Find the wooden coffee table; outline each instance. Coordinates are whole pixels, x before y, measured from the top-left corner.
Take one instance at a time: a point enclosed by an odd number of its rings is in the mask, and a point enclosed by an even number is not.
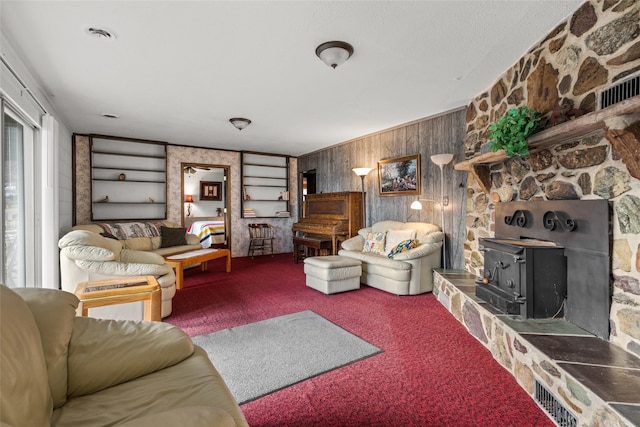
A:
[[[199,263],[201,263],[202,272],[206,270],[208,261],[219,258],[226,257],[226,271],[227,273],[231,272],[231,258],[229,249],[203,249],[191,251],[165,257],[165,262],[176,270],[176,289],[183,289],[184,273],[184,268]]]
[[[74,293],[80,301],[77,310],[77,315],[88,316],[88,309],[93,308],[117,304],[121,304],[139,301],[144,301],[144,320],[161,321],[161,289],[155,277],[151,276],[130,276],[119,278],[109,279],[86,282],[79,283],[75,288]]]

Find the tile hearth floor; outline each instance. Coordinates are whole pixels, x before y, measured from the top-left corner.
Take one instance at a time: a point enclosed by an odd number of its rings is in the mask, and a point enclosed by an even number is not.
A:
[[[436,270],[443,278],[525,338],[540,351],[554,361],[568,373],[635,425],[640,426],[640,358],[606,341],[601,339],[562,319],[520,319],[514,316],[505,314],[475,296],[476,277],[465,271],[457,270],[441,270]]]

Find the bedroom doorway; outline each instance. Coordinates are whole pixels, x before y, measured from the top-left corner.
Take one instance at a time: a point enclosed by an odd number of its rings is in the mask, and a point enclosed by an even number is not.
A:
[[[230,248],[231,237],[229,205],[230,207],[229,171],[230,167],[225,165],[217,165],[197,163],[181,163],[182,177],[181,198],[183,202],[182,219],[182,226],[188,228],[189,233],[199,235],[202,247]]]

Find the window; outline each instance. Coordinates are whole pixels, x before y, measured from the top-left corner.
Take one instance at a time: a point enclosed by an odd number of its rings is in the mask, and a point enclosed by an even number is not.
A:
[[[0,103],[2,128],[2,150],[0,154],[2,173],[0,179],[2,186],[2,193],[0,214],[2,219],[0,226],[2,241],[0,248],[0,266],[1,272],[0,279],[3,284],[12,287],[34,286],[36,282],[35,273],[36,256],[35,245],[35,200],[36,202],[34,183],[35,172],[33,167],[34,151],[34,131],[9,108],[5,101]]]

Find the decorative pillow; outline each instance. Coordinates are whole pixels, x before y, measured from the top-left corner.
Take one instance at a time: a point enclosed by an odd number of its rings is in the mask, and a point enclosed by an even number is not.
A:
[[[410,239],[412,240],[406,240],[401,242],[394,247],[392,249],[387,256],[389,257],[387,258],[392,258],[396,255],[400,253],[404,252],[417,247],[419,242],[414,239]]]
[[[411,240],[416,238],[416,229],[391,229],[387,231],[385,247],[384,254],[387,255],[400,243],[407,240]]]
[[[368,233],[364,244],[363,251],[365,253],[384,254],[384,249],[385,239],[386,233],[382,232],[375,233]]]
[[[116,240],[120,240],[117,237],[112,234],[105,232],[101,232],[103,233],[100,233],[103,237]]]
[[[160,248],[169,247],[185,245],[187,244],[186,239],[186,228],[176,228],[161,226],[161,243]]]

